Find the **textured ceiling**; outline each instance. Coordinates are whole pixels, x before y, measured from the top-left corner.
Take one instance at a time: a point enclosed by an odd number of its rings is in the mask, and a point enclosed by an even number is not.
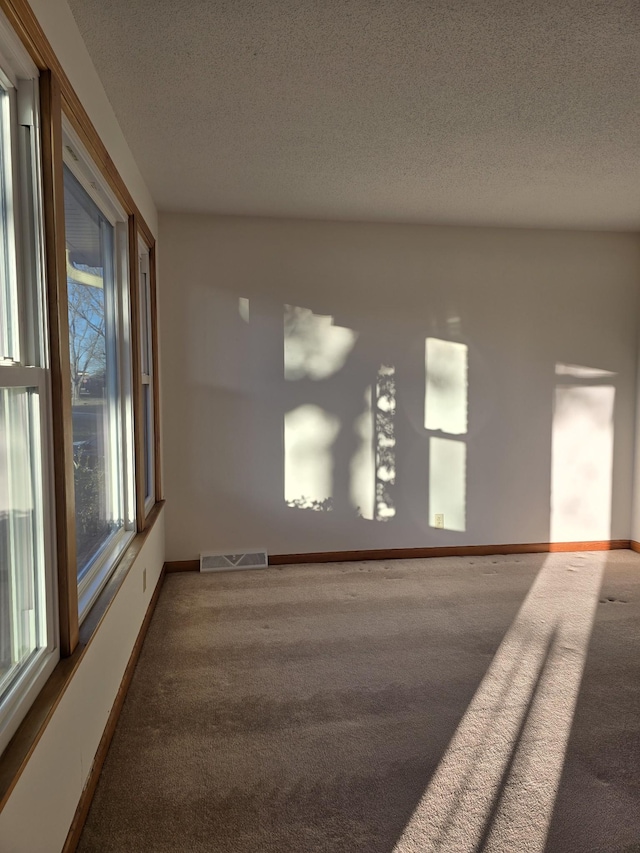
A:
[[[387,221],[619,229],[640,229],[640,0],[225,0],[68,0],[127,139],[160,210]]]

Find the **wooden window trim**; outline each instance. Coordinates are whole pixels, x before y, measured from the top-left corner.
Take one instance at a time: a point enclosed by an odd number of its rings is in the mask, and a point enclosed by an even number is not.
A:
[[[157,307],[156,250],[154,242],[149,248],[144,232],[138,230],[136,240],[136,252],[139,238],[148,249],[148,278],[151,345],[151,380],[150,384],[153,402],[153,490],[154,504],[163,500],[160,441],[159,370],[159,341]],[[139,374],[140,382],[138,390],[140,394],[139,414],[140,420],[140,446],[136,450],[136,459],[143,459],[146,466],[147,459],[144,449],[144,412],[143,385],[141,377],[141,349],[139,349]],[[136,482],[138,506],[142,506],[142,516],[146,519],[154,507],[145,510],[145,487],[144,468],[140,466],[140,483]],[[138,258],[131,256],[131,266],[136,261],[136,287],[138,318],[139,322],[141,308],[140,299]],[[139,529],[143,529],[144,525],[139,519]],[[140,348],[142,341],[139,325]],[[130,247],[133,239],[130,235]]]
[[[156,253],[155,240],[149,249],[149,275],[152,357],[152,380],[154,407],[153,413],[154,421],[154,476],[155,498],[156,502],[164,500],[162,484],[161,441],[160,394],[159,369],[159,338],[157,296]]]
[[[134,440],[134,470],[135,480],[136,526],[138,531],[144,530],[146,521],[145,504],[145,470],[143,392],[141,374],[141,328],[139,278],[138,237],[137,216],[133,214],[128,217],[128,253],[132,350],[131,355]]]
[[[40,74],[40,93],[41,105],[44,238],[47,280],[47,303],[51,370],[54,488],[58,585],[60,655],[64,657],[71,655],[78,644],[79,630],[73,444],[73,433],[70,370],[64,203],[61,93],[56,77],[48,70]]]

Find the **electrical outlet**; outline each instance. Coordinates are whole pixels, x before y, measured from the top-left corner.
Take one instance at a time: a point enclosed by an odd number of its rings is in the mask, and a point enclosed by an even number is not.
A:
[[[146,571],[147,573],[146,566],[143,570],[142,576],[143,584],[143,594],[146,590],[147,582],[147,576]]]
[[[435,528],[443,529],[444,527],[444,514],[435,514],[434,519],[435,519],[435,523],[434,524]]]

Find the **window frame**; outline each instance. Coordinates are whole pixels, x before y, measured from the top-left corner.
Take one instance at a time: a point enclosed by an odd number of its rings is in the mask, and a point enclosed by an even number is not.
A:
[[[140,377],[142,388],[140,405],[143,439],[141,459],[142,465],[141,479],[143,488],[145,520],[156,503],[156,480],[155,451],[156,414],[155,373],[153,338],[154,315],[152,297],[151,260],[151,251],[140,233],[137,237],[138,257],[138,280],[140,328],[139,332],[140,350]],[[145,410],[145,388],[148,388],[149,412]]]
[[[40,150],[40,98],[38,69],[28,56],[4,17],[0,13],[0,83],[8,96],[5,104],[3,180],[7,192],[9,225],[5,229],[5,307],[10,308],[7,326],[12,344],[8,357],[0,357],[0,389],[22,389],[33,392],[38,403],[29,400],[28,413],[33,431],[29,447],[35,518],[32,526],[38,534],[33,544],[35,551],[31,579],[38,604],[34,607],[36,624],[36,647],[7,680],[0,698],[0,753],[2,752],[60,659],[53,488],[51,428],[51,393],[49,345],[45,320],[46,299],[44,267],[44,222],[41,183],[43,174]]]
[[[47,372],[44,368],[15,365],[0,365],[0,389],[11,388],[33,389],[37,391],[38,401],[39,430],[33,449],[40,465],[39,477],[40,487],[36,502],[37,520],[42,525],[41,558],[44,562],[41,572],[40,588],[44,598],[42,610],[37,615],[45,642],[35,650],[12,678],[0,701],[0,754],[8,742],[59,660],[58,629],[55,560],[53,537],[50,460],[50,432],[48,428],[50,401]]]
[[[97,550],[84,575],[78,582],[78,624],[82,623],[116,567],[123,553],[137,532],[136,517],[133,378],[132,373],[133,349],[136,345],[136,337],[133,333],[131,302],[131,282],[128,239],[129,217],[66,116],[62,115],[63,169],[66,167],[114,230],[113,262],[115,301],[115,309],[118,393],[116,397],[116,411],[111,413],[118,447],[119,470],[111,475],[119,477],[124,519],[123,527]]]
[[[0,215],[3,219],[0,237],[0,269],[5,279],[0,296],[0,322],[0,363],[6,362],[19,364],[21,360],[21,344],[23,337],[22,319],[19,310],[19,298],[17,285],[18,269],[18,258],[15,207],[15,186],[19,181],[15,164],[17,149],[17,134],[13,126],[17,113],[17,79],[3,72],[4,59],[0,54],[0,150]]]

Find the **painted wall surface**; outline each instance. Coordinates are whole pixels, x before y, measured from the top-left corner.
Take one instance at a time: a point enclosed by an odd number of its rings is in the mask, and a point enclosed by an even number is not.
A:
[[[158,224],[156,207],[126,141],[66,0],[29,0],[32,9],[52,46],[74,89],[81,101],[115,165],[150,229],[156,236]]]
[[[164,528],[162,514],[147,539],[125,581],[88,649],[12,794],[0,815],[0,849],[5,853],[59,853],[64,843],[134,644],[164,563]],[[142,572],[147,569],[147,589],[143,592]]]
[[[640,241],[632,234],[458,228],[287,221],[162,214],[159,220],[163,262],[161,344],[167,514],[167,560],[192,559],[202,550],[265,547],[272,553],[630,538],[636,367],[637,290],[640,273]],[[442,529],[436,527],[436,514],[444,516]]]

